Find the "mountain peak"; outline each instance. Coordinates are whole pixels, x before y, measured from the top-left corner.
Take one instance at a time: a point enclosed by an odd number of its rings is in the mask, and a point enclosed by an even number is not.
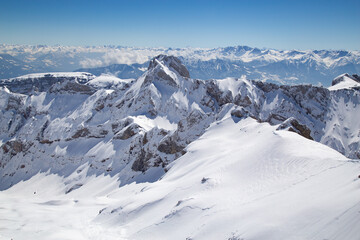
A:
[[[179,59],[173,56],[161,55],[156,56],[158,57],[153,58],[150,62],[148,69],[145,76],[144,84],[152,83],[158,88],[167,88],[169,87],[174,89],[179,87],[184,78],[190,78],[189,72]]]
[[[148,69],[149,71],[158,67],[162,68],[165,66],[179,75],[183,77],[190,78],[190,75],[188,70],[187,69],[177,57],[165,55],[161,54],[153,58],[150,62]]]
[[[327,89],[332,90],[337,90],[347,88],[345,89],[356,87],[360,87],[360,79],[358,75],[352,75],[352,76],[347,73],[343,74],[342,74],[335,78],[332,82],[332,86]]]

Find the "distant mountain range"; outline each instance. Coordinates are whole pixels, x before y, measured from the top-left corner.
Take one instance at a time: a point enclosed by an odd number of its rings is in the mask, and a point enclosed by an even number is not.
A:
[[[240,77],[244,75],[249,79],[286,84],[308,84],[330,86],[330,80],[343,73],[356,74],[360,72],[360,51],[314,50],[301,51],[297,50],[284,51],[280,50],[252,48],[247,46],[241,46],[209,49],[197,48],[135,48],[116,46],[88,47],[56,46],[47,46],[7,45],[1,44],[0,49],[0,79],[15,77],[30,73],[66,71],[75,71],[88,72],[98,76],[104,73],[109,73],[121,78],[137,78],[145,72],[151,58],[160,54],[172,55],[178,57],[188,69],[192,78],[205,79],[221,79],[227,77]]]

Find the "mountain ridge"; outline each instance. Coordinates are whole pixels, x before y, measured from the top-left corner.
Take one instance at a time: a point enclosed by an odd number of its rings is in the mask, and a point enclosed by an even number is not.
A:
[[[282,125],[279,129],[289,130],[329,146],[351,158],[359,158],[359,136],[351,133],[356,131],[360,126],[352,121],[360,114],[358,107],[360,103],[359,91],[355,88],[334,90],[308,85],[287,86],[248,80],[244,77],[240,79],[231,78],[207,81],[189,78],[186,69],[178,58],[161,55],[152,60],[147,72],[135,81],[121,81],[120,87],[104,88],[89,81],[79,82],[72,80],[57,82],[46,90],[32,91],[25,94],[12,93],[6,88],[1,89],[2,120],[0,133],[2,146],[0,153],[2,157],[2,165],[1,174],[3,181],[2,189],[6,188],[25,177],[40,170],[46,171],[51,164],[55,173],[65,173],[87,162],[92,166],[88,172],[97,173],[119,174],[122,184],[143,179],[158,179],[173,161],[186,153],[186,147],[204,133],[209,125],[229,113],[235,122],[250,117],[260,122],[267,122],[273,125]],[[35,159],[59,159],[54,162],[31,162]],[[65,172],[63,165],[71,159],[71,163]]]
[[[0,51],[11,55],[27,64],[34,66],[42,72],[53,71],[80,71],[89,72],[98,76],[104,73],[110,73],[120,78],[138,78],[145,71],[150,59],[160,54],[174,55],[180,59],[188,69],[193,78],[204,79],[221,79],[227,77],[240,77],[245,74],[249,79],[285,84],[308,84],[330,86],[332,79],[345,72],[356,75],[360,70],[360,51],[318,50],[287,50],[261,49],[242,46],[209,49],[193,48],[134,48],[113,46],[101,47],[72,47],[58,46],[54,47],[48,46],[22,46],[0,45]],[[13,75],[14,78],[24,73]]]

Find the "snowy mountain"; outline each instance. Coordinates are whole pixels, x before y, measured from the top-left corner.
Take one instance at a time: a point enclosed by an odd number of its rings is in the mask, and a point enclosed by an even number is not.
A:
[[[355,74],[351,76],[348,74],[342,74],[334,79],[332,82],[332,86],[328,88],[331,90],[345,89],[358,88],[360,87],[360,78],[359,76]]]
[[[228,77],[240,78],[244,74],[250,79],[281,84],[308,84],[330,86],[333,78],[345,72],[352,74],[360,72],[360,51],[314,50],[286,50],[261,49],[244,46],[208,49],[196,48],[135,48],[116,46],[90,47],[44,46],[8,45],[1,44],[0,53],[8,54],[22,62],[37,69],[42,72],[67,71],[89,72],[97,76],[110,73],[120,78],[139,78],[145,71],[150,59],[160,54],[172,55],[178,57],[188,69],[193,78],[204,79],[222,79]],[[10,72],[0,69],[4,74],[0,78],[17,77],[26,73],[34,73],[34,71],[18,72],[14,71]]]
[[[8,54],[0,54],[0,79],[4,78],[8,78],[21,75],[32,72],[37,72],[40,70],[32,66],[22,61],[15,58]]]
[[[1,120],[0,127],[1,155],[0,176],[0,214],[5,217],[0,236],[22,239],[29,237],[40,239],[113,239],[326,239],[356,239],[359,234],[358,216],[360,208],[357,199],[360,150],[360,93],[356,76],[342,75],[335,79],[330,89],[308,85],[288,86],[249,80],[245,77],[206,81],[191,78],[191,73],[179,59],[173,56],[159,55],[151,60],[147,69],[138,79],[121,79],[107,75],[96,77],[90,74],[81,73],[85,80],[78,80],[79,73],[53,74],[54,83],[49,87],[50,81],[43,79],[47,87],[21,89],[22,84],[48,75],[21,77],[3,84],[0,93]],[[58,213],[67,211],[68,215],[58,220]],[[45,224],[34,228],[34,220]],[[19,219],[14,211],[28,217]],[[29,214],[29,209],[39,210]]]
[[[147,63],[139,64],[137,63],[129,65],[127,64],[113,64],[109,66],[104,67],[90,68],[81,68],[76,70],[76,71],[83,72],[89,72],[97,76],[99,76],[103,74],[110,74],[115,76],[119,78],[137,78],[143,74],[146,70],[149,63],[150,62],[145,62]]]
[[[43,73],[29,74],[15,78],[11,78],[3,80],[0,80],[0,86],[6,86],[10,91],[18,93],[31,94],[32,91],[39,92],[45,92],[51,88],[55,83],[61,83],[67,81],[71,81],[78,83],[86,83],[91,80],[95,78],[95,76],[91,74],[82,72],[54,72],[52,73]]]

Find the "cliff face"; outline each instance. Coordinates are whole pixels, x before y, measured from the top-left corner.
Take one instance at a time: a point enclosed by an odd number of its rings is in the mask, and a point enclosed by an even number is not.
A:
[[[65,73],[58,72],[60,73],[50,73],[30,74],[15,78],[0,80],[0,86],[6,87],[11,91],[16,93],[27,94],[32,94],[38,92],[45,92],[49,90],[54,84],[63,82],[68,81],[80,84],[84,84],[89,81],[95,78],[95,76],[89,73],[81,72],[68,72],[70,73],[64,72]]]

